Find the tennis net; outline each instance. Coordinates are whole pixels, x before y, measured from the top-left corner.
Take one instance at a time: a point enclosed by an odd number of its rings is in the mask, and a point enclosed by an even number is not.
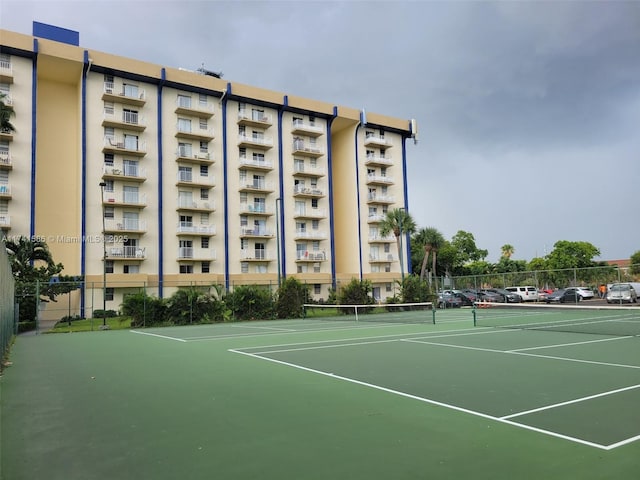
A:
[[[473,309],[474,325],[478,326],[491,327],[583,333],[618,336],[640,336],[640,308],[636,306],[595,306],[571,305],[517,304],[487,303],[480,302],[475,304]]]
[[[386,304],[358,305],[351,305],[343,304],[339,305],[319,304],[304,304],[304,313],[306,318],[322,320],[333,320],[363,322],[396,323],[430,323],[435,324],[435,310],[431,302],[422,302],[418,303]]]

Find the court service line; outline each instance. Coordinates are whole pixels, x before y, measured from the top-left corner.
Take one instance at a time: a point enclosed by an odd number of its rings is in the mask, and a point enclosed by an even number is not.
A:
[[[344,381],[377,390],[407,398],[465,413],[490,420],[559,438],[588,446],[605,450],[609,450],[610,446],[603,445],[551,431],[512,421],[508,419],[504,419],[461,407],[403,392],[396,390],[328,372],[326,372],[284,361],[238,350],[230,349],[229,352],[236,353],[290,367]]]
[[[231,324],[233,325],[228,325],[229,327],[236,328],[262,329],[267,330],[279,332],[294,332],[299,330],[292,329],[273,327],[255,326],[251,325],[247,325]]]
[[[129,330],[133,333],[139,334],[142,335],[146,335],[176,341],[182,342],[186,343],[188,341],[183,339],[152,333],[148,332],[144,332],[136,330]]]
[[[582,402],[622,392],[640,388],[640,384],[630,386],[604,392],[571,400],[545,406],[500,417],[500,419],[508,419],[543,411],[568,405]]]
[[[625,339],[634,338],[633,336],[625,336],[621,337],[617,337],[601,339],[585,341],[560,344],[541,346],[516,349],[509,350],[506,352],[510,353],[521,352],[525,351],[543,349],[561,347],[579,345],[596,343],[603,342],[621,340]]]

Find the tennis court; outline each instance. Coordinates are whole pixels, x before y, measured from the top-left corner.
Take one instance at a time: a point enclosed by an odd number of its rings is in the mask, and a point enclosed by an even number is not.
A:
[[[544,322],[529,312],[457,309],[437,313],[434,325],[428,312],[410,312],[408,324],[400,322],[401,315],[349,317],[345,316],[59,335],[19,338],[14,350],[14,364],[2,379],[2,466],[7,479],[110,478],[238,478],[546,478],[638,478],[640,466],[640,337],[623,331],[591,333],[568,331],[567,324],[585,324],[585,314],[554,313],[554,323],[566,324],[563,329],[523,329],[523,319],[537,325]],[[638,326],[640,307],[612,320]],[[589,316],[590,330],[597,320]]]

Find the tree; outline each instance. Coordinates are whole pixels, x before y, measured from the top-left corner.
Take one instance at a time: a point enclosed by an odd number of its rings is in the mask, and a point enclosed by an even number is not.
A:
[[[419,230],[414,237],[417,244],[422,245],[425,254],[423,260],[420,272],[420,279],[424,281],[426,268],[428,262],[428,258],[431,254],[432,268],[429,274],[429,285],[432,281],[432,276],[436,276],[436,267],[437,253],[441,247],[445,244],[445,239],[441,232],[434,227],[427,227]]]
[[[404,274],[403,259],[401,243],[401,234],[412,234],[416,228],[415,222],[409,213],[405,210],[400,208],[388,211],[385,218],[379,223],[380,233],[383,237],[389,235],[392,231],[396,239],[397,247],[399,256],[401,273],[402,279],[404,279]]]
[[[596,265],[592,258],[600,255],[600,250],[589,242],[579,241],[570,241],[562,240],[554,243],[554,249],[547,255],[547,265],[549,269],[557,270],[562,269],[591,267]]]
[[[77,277],[68,277],[59,275],[65,267],[60,263],[55,263],[46,243],[37,239],[30,239],[26,237],[21,237],[16,240],[8,240],[5,244],[13,274],[16,281],[16,295],[20,310],[20,321],[27,323],[35,322],[37,315],[37,301],[56,301],[56,297],[74,290],[80,286],[82,279]]]
[[[4,133],[9,133],[17,131],[16,130],[12,123],[11,125],[10,119],[15,113],[13,107],[9,103],[7,94],[3,93],[0,93],[0,130]]]
[[[510,259],[513,254],[515,250],[513,246],[509,244],[506,244],[501,247],[501,257],[503,258]]]
[[[488,255],[488,251],[484,249],[479,249],[476,245],[473,234],[465,231],[459,230],[452,238],[451,243],[453,247],[457,249],[458,253],[458,260],[461,265],[471,262],[482,260]]]
[[[630,258],[630,272],[633,276],[634,275],[640,274],[640,250],[634,253]]]

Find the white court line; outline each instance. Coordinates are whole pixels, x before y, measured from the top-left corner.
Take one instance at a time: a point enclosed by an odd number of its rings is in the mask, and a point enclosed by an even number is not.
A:
[[[250,325],[230,324],[229,327],[238,328],[260,329],[277,331],[278,332],[291,332],[298,331],[298,330],[273,327],[256,326]]]
[[[517,351],[507,351],[487,348],[466,346],[426,341],[419,339],[401,339],[400,341],[446,347],[487,352],[534,357],[572,362],[592,364],[603,366],[610,366],[635,369],[640,369],[640,365],[633,365],[604,362],[586,360],[564,357],[528,353]]]
[[[186,343],[187,341],[183,339],[157,334],[152,333],[148,332],[144,332],[135,330],[130,330],[131,333],[134,333],[142,335],[146,335],[160,338],[167,339],[175,341],[184,342]]]
[[[622,392],[640,388],[640,384],[635,385],[614,390],[604,392],[571,400],[545,406],[500,417],[502,419],[507,419],[547,410],[581,402]]]
[[[237,350],[232,349],[228,350],[233,353],[237,353],[259,359],[291,367],[329,377],[363,386],[415,400],[461,412],[502,423],[514,426],[570,441],[588,446],[605,450],[609,450],[611,447],[569,436],[508,420],[449,404],[425,398],[373,384],[346,377],[275,359]]]
[[[602,342],[622,340],[624,339],[635,338],[632,336],[626,336],[622,337],[617,337],[601,339],[587,341],[575,342],[561,344],[557,344],[545,346],[541,346],[525,348],[508,350],[509,353],[516,352],[521,352],[525,351],[543,349],[561,347],[577,345],[589,344]]]

